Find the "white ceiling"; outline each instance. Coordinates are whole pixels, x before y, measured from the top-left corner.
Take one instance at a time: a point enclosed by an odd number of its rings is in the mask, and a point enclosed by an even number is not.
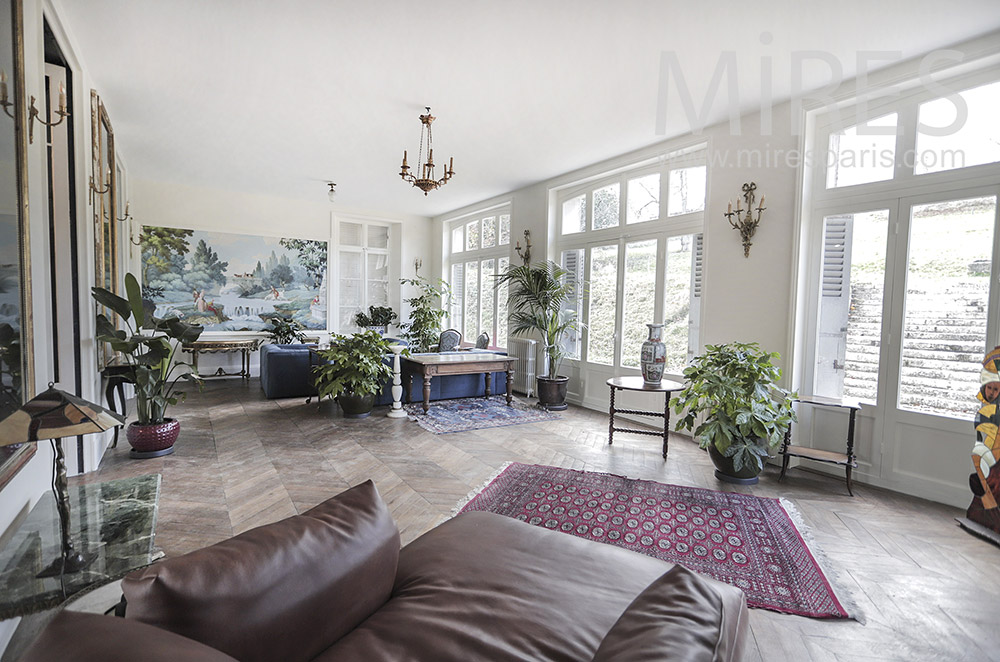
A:
[[[665,136],[656,133],[660,53],[676,52],[696,104],[703,99],[721,52],[734,50],[739,61],[740,105],[748,110],[760,105],[760,57],[774,57],[774,99],[788,98],[790,88],[789,53],[803,50],[826,51],[842,63],[845,78],[853,76],[858,50],[899,51],[901,60],[1000,28],[1000,3],[995,0],[763,0],[756,2],[652,0],[426,0],[379,0],[54,0],[108,110],[118,145],[134,177],[303,199],[325,200],[325,179],[338,182],[338,206],[434,216],[689,131],[684,114],[673,103]],[[397,177],[403,148],[414,166],[420,127],[418,116],[426,105],[433,107],[436,161],[454,156],[456,177],[427,197]],[[806,70],[806,88],[826,84],[829,74],[818,66]],[[726,118],[726,96],[721,93],[710,118]],[[761,44],[761,33],[773,34],[773,43]]]

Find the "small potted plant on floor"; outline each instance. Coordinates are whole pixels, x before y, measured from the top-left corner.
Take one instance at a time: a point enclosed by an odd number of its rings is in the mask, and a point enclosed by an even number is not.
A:
[[[196,341],[203,331],[203,326],[188,324],[175,317],[163,319],[155,317],[145,308],[139,284],[133,274],[125,274],[126,300],[103,288],[92,287],[93,298],[116,315],[124,328],[118,328],[104,313],[97,315],[97,339],[108,344],[129,368],[129,377],[135,384],[136,406],[136,421],[131,423],[126,430],[126,436],[132,448],[131,457],[143,458],[154,457],[171,453],[179,432],[179,421],[165,417],[168,406],[176,404],[185,397],[185,393],[176,389],[177,382],[183,379],[200,384],[200,379],[191,369],[189,364],[175,360],[175,355],[182,344]]]
[[[290,317],[277,315],[269,318],[269,326],[264,330],[268,334],[268,338],[272,344],[290,344],[297,343],[301,344],[305,341],[304,326],[299,322]]]
[[[720,345],[708,345],[704,354],[697,356],[683,372],[687,384],[670,403],[677,415],[686,412],[676,425],[675,430],[693,430],[702,448],[707,448],[717,469],[715,473],[720,480],[742,484],[756,483],[765,461],[778,446],[796,418],[792,403],[796,395],[776,385],[782,373],[772,362],[780,358],[779,354],[764,352],[757,343],[734,343]],[[703,418],[696,428],[696,422],[703,414]]]
[[[388,327],[396,320],[398,316],[391,308],[384,306],[369,306],[369,311],[367,314],[363,312],[358,312],[355,316],[355,324],[360,328],[373,330],[385,335],[388,331]]]
[[[577,290],[583,286],[574,280],[571,273],[552,261],[547,261],[534,264],[512,265],[506,271],[496,277],[496,286],[508,285],[508,302],[510,311],[511,334],[529,336],[537,332],[542,337],[548,365],[544,376],[537,377],[537,389],[540,405],[551,410],[565,410],[568,377],[559,375],[559,368],[565,355],[565,344],[566,334],[581,327],[574,309],[567,309],[566,304],[581,293]]]
[[[330,397],[339,403],[346,418],[363,418],[368,416],[373,408],[376,395],[381,391],[385,382],[393,373],[385,358],[390,352],[391,341],[384,338],[377,331],[367,330],[348,336],[333,334],[329,348],[318,352],[323,363],[313,368],[319,398]]]

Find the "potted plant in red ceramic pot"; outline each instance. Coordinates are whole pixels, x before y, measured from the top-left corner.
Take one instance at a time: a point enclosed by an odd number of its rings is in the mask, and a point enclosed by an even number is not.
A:
[[[200,384],[200,379],[187,363],[175,361],[175,355],[182,343],[194,342],[203,332],[203,326],[188,324],[175,317],[163,319],[155,317],[144,308],[139,284],[133,274],[125,274],[126,300],[104,288],[92,287],[92,298],[118,316],[123,328],[119,328],[104,313],[97,315],[97,340],[108,343],[129,369],[129,379],[135,384],[137,420],[131,423],[126,430],[126,435],[132,447],[131,456],[139,459],[170,454],[179,433],[179,421],[165,417],[168,406],[176,404],[185,397],[185,392],[176,390],[178,380],[186,380]]]

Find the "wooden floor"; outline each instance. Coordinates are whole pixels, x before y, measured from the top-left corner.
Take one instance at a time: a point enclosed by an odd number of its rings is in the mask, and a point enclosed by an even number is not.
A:
[[[265,401],[257,381],[217,380],[173,410],[183,424],[175,455],[151,460],[129,460],[126,441],[108,451],[99,471],[75,480],[98,481],[159,471],[163,478],[156,540],[170,557],[219,541],[252,527],[298,513],[352,485],[372,478],[393,512],[405,544],[449,516],[455,504],[510,460],[608,472],[639,478],[716,489],[747,491],[765,497],[784,496],[793,501],[863,612],[867,622],[817,620],[754,609],[750,615],[753,638],[749,660],[785,661],[880,660],[1000,660],[1000,549],[967,534],[953,522],[960,510],[856,484],[854,498],[848,497],[843,481],[795,469],[779,485],[776,468],[768,466],[758,485],[739,489],[716,481],[709,458],[688,437],[672,436],[669,457],[661,459],[658,438],[621,433],[610,448],[607,444],[607,414],[572,407],[556,421],[434,436],[406,419],[387,419],[380,407],[369,420],[344,420],[331,403],[306,405],[302,399]]]

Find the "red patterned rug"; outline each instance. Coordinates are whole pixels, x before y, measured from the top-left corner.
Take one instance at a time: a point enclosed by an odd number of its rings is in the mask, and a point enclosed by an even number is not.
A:
[[[475,510],[493,512],[533,524],[636,551],[672,563],[676,563],[742,589],[746,595],[748,606],[817,618],[850,618],[780,500],[631,479],[611,474],[512,463],[462,508],[462,512]]]

